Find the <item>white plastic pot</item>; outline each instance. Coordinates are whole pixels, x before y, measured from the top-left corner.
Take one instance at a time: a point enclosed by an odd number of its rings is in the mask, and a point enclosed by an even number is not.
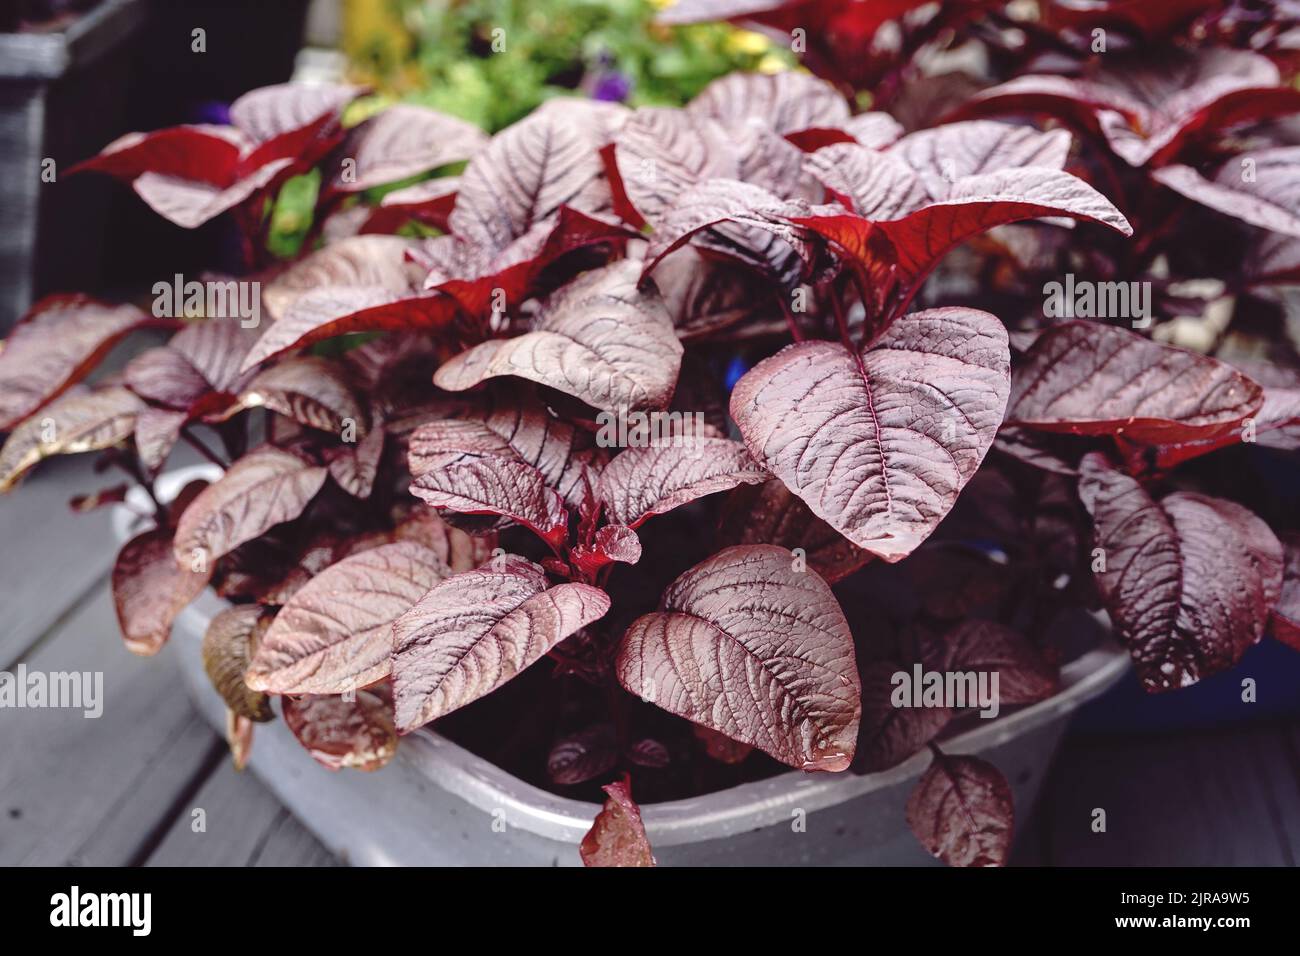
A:
[[[524,782],[427,728],[403,737],[394,762],[379,772],[329,771],[313,761],[279,721],[256,726],[250,766],[263,781],[327,847],[349,863],[365,865],[580,865],[577,847],[599,807],[550,793]],[[889,771],[869,775],[791,772],[696,798],[642,806],[647,835],[660,865],[910,865],[934,863],[905,826],[904,805],[914,783],[931,760],[924,751]],[[1065,665],[1061,692],[1052,698],[991,720],[973,719],[969,728],[941,741],[946,753],[979,755],[999,766],[1013,789],[1018,822],[1028,817],[1071,713],[1118,681],[1128,666],[1127,653],[1108,644]],[[203,672],[200,644],[208,623],[225,603],[207,591],[179,617],[173,637],[183,676],[199,709],[219,732],[225,731],[225,707]],[[164,501],[194,477],[212,477],[210,465],[164,475],[158,487]],[[126,540],[139,518],[123,507],[116,516],[118,534]]]

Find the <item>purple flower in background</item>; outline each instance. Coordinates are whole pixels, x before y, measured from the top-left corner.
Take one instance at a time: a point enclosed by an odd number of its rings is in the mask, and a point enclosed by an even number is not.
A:
[[[193,106],[190,110],[192,122],[217,125],[230,125],[229,104],[219,101],[204,101]]]
[[[591,97],[596,100],[610,102],[622,102],[626,100],[631,91],[632,85],[630,78],[616,70],[609,70],[599,74],[591,89]]]

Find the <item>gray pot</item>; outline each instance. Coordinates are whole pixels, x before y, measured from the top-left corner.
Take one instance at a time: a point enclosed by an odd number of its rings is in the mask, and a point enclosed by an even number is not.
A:
[[[250,764],[256,774],[326,846],[350,863],[366,865],[579,865],[577,846],[598,811],[595,805],[557,796],[522,781],[427,728],[404,737],[392,764],[377,773],[330,772],[314,762],[280,722],[257,726]],[[913,785],[931,759],[924,751],[887,772],[868,775],[792,772],[688,800],[643,806],[647,834],[660,865],[909,865],[934,863],[905,826],[904,805]],[[974,719],[942,742],[945,752],[979,755],[999,766],[1013,788],[1018,822],[1027,819],[1071,712],[1118,681],[1129,664],[1126,652],[1107,644],[1065,665],[1060,694],[991,721]],[[219,731],[225,731],[225,705],[210,685],[202,667],[200,643],[208,622],[225,604],[208,591],[179,617],[173,638],[182,672],[198,708]],[[158,488],[164,499],[196,476],[211,477],[210,465],[165,475]],[[130,535],[135,514],[120,508],[115,520],[121,538]]]

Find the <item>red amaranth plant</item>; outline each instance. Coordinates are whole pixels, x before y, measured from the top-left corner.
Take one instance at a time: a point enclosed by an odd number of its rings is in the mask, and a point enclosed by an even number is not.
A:
[[[929,748],[935,757],[907,805],[907,821],[929,851],[957,866],[1006,863],[1013,826],[1010,788],[989,762],[940,749],[957,707],[897,707],[895,675],[913,668],[998,673],[1004,705],[1040,702],[1059,690],[1059,615],[1103,605],[1149,691],[1182,687],[1234,666],[1267,632],[1300,649],[1300,561],[1295,520],[1241,464],[1300,446],[1300,363],[1263,291],[1300,273],[1300,160],[1280,116],[1298,107],[1282,56],[1191,41],[1240,42],[1237,6],[1206,22],[1208,4],[1053,4],[1062,37],[978,3],[945,4],[927,20],[918,3],[681,3],[669,17],[732,16],[786,29],[842,20],[854,30],[825,34],[810,61],[840,86],[801,73],[727,76],[681,110],[556,100],[491,138],[421,107],[396,107],[347,132],[338,117],[357,90],[272,88],[241,99],[231,128],[180,128],[126,137],[83,165],[127,180],[159,213],[188,228],[228,210],[241,221],[251,252],[246,276],[207,278],[231,301],[256,282],[253,312],[136,308],[63,295],[37,304],[0,350],[0,490],[49,455],[96,450],[150,492],[154,525],[122,547],[111,582],[127,647],[148,655],[164,646],[178,612],[209,585],[232,603],[205,635],[204,664],[229,708],[232,746],[244,760],[254,725],[277,714],[325,767],[376,770],[393,756],[401,735],[431,723],[537,783],[605,802],[581,853],[587,864],[653,865],[636,802],[692,796],[779,771],[875,773]],[[319,164],[327,177],[316,244],[286,267],[259,268],[267,198],[284,177]],[[907,88],[928,89],[922,54],[966,42],[987,45],[992,76],[945,121],[917,127]],[[221,477],[159,502],[153,482],[181,440],[221,467]],[[116,341],[147,326],[173,333],[92,386],[82,381]],[[902,42],[844,74],[844,37],[870,37],[900,16]],[[468,159],[462,174],[420,182],[367,207],[362,191]],[[1131,283],[1157,286],[1149,306],[1097,311]],[[879,92],[876,110],[854,113],[842,91],[867,85]],[[1084,39],[1097,21],[1116,34],[1116,53],[1094,53]],[[1044,305],[1077,272],[1092,299]],[[1231,242],[1172,228],[1188,220],[1214,224]],[[123,500],[118,485],[77,501],[79,509]],[[1242,328],[1200,330],[1226,308]],[[1050,128],[1005,121],[1008,114],[1054,118]],[[409,219],[444,233],[410,238]]]

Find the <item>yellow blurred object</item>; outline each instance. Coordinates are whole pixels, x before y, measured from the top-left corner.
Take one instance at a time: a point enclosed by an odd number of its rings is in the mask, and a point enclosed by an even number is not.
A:
[[[763,56],[756,66],[757,71],[761,73],[771,74],[783,72],[791,68],[789,62],[777,54],[769,52]]]
[[[728,52],[735,54],[759,55],[767,53],[771,50],[772,42],[767,36],[754,31],[737,29],[730,33],[725,42],[725,46]]]
[[[674,5],[678,0],[649,0],[652,6],[661,10],[666,9]]]
[[[392,66],[405,62],[412,54],[414,47],[414,38],[403,22],[390,0],[343,0],[342,45],[350,63],[361,66],[362,72],[368,72],[363,64],[373,64],[381,74],[388,71]]]

